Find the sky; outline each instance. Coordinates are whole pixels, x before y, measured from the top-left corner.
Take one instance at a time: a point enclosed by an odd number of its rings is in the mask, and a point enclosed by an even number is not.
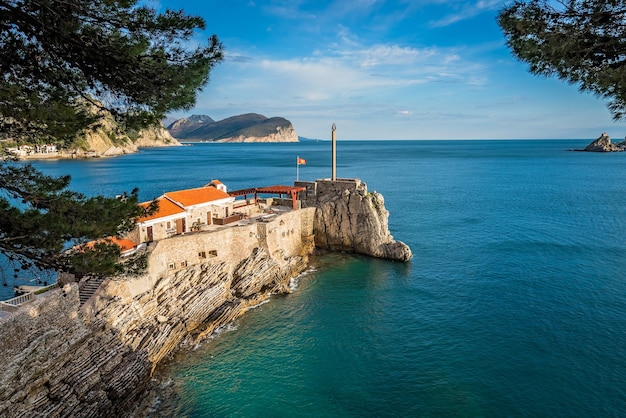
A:
[[[557,79],[530,75],[527,66],[513,57],[496,22],[498,12],[511,1],[492,0],[190,0],[148,0],[149,5],[163,12],[165,8],[182,9],[188,14],[202,16],[206,22],[206,30],[197,32],[195,42],[204,43],[210,34],[216,34],[224,46],[226,58],[211,71],[209,83],[205,86],[192,110],[172,113],[169,120],[197,114],[207,115],[217,120],[244,113],[257,113],[270,117],[283,117],[291,121],[299,136],[315,139],[330,139],[332,123],[337,125],[337,139],[594,139],[606,131],[614,140],[622,140],[626,134],[626,122],[613,122],[604,100]]]

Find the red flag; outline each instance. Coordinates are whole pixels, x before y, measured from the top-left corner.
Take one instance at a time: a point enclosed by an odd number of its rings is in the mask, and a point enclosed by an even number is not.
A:
[[[306,160],[302,158],[298,157],[297,158],[297,164],[300,165],[304,165],[306,164]]]

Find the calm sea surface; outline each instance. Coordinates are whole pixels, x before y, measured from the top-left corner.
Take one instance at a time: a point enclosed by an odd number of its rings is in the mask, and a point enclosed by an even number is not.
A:
[[[339,417],[624,416],[626,409],[626,153],[606,154],[567,152],[590,141],[342,141],[338,143],[338,177],[358,177],[384,196],[394,237],[409,244],[415,256],[408,265],[339,253],[315,258],[311,270],[299,278],[295,293],[272,298],[193,351],[178,355],[158,376],[170,384],[154,416],[219,417]],[[308,160],[299,170],[300,180],[330,177],[330,142],[305,142],[294,144],[201,144],[189,147],[150,149],[120,158],[36,163],[47,174],[72,174],[72,187],[88,194],[113,195],[139,187],[142,200],[150,200],[166,191],[199,186],[218,178],[231,189],[292,183],[296,176],[296,155]]]

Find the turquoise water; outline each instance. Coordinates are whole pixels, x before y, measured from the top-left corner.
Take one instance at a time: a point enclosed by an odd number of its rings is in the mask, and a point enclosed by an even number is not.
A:
[[[584,146],[588,141],[340,141],[338,145],[338,177],[358,177],[384,195],[393,236],[411,246],[415,257],[407,265],[338,253],[313,259],[312,269],[300,278],[295,293],[274,297],[198,348],[178,356],[158,377],[171,381],[172,394],[163,399],[156,414],[195,417],[302,416],[351,417],[372,416],[623,416],[626,406],[626,153],[600,154],[565,151]],[[217,177],[232,189],[294,182],[297,154],[307,160],[298,175],[306,180],[330,176],[330,143],[305,142],[296,144],[206,144],[189,147],[146,150],[138,154],[107,160],[39,162],[35,165],[50,174],[72,173],[74,187],[87,193],[117,194],[138,185],[142,199],[149,200],[165,191],[197,186]]]

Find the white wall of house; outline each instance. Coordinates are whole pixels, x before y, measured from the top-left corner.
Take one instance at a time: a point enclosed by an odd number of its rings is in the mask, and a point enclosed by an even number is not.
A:
[[[180,214],[172,215],[143,222],[137,224],[138,236],[139,242],[148,242],[168,238],[177,234],[186,232],[190,230],[190,226],[187,221],[185,212]],[[152,232],[150,235],[150,227]],[[185,223],[180,221],[185,220]]]

